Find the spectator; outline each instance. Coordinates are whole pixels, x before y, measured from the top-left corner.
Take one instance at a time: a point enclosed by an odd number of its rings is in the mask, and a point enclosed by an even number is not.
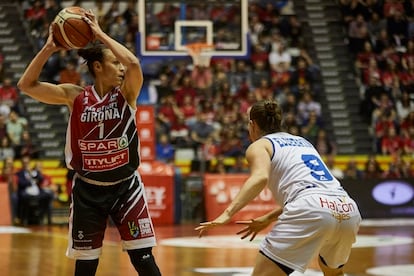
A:
[[[18,192],[18,210],[19,218],[24,225],[30,222],[28,215],[33,214],[37,215],[39,220],[35,223],[40,223],[42,218],[48,213],[48,209],[50,205],[50,201],[53,199],[50,194],[44,191],[40,186],[43,180],[43,175],[37,171],[32,171],[30,164],[31,160],[29,156],[24,156],[21,158],[22,168],[16,173]],[[31,202],[35,202],[35,205],[31,206]],[[48,221],[49,224],[52,221]]]
[[[3,84],[0,88],[0,105],[5,105],[9,107],[9,110],[13,109],[19,113],[21,113],[21,111],[19,107],[19,94],[17,89],[12,83],[12,79],[7,77],[8,78],[4,78],[3,83]]]
[[[289,53],[287,48],[286,46],[286,42],[284,42],[280,44],[279,48],[275,51],[270,52],[269,55],[268,61],[270,66],[271,71],[278,73],[288,72],[290,68],[292,60],[291,54]]]
[[[15,149],[20,146],[22,134],[27,128],[28,123],[26,118],[19,116],[16,112],[12,110],[9,115],[9,119],[6,124],[6,128],[8,137],[10,138],[11,144]]]
[[[163,73],[159,76],[159,84],[155,85],[156,95],[157,100],[156,101],[158,105],[160,105],[164,98],[170,96],[174,94],[174,92],[172,88],[171,83],[167,74]]]
[[[15,152],[14,148],[10,145],[10,142],[7,136],[4,136],[0,141],[0,160],[5,160],[9,158],[14,159],[15,159]]]
[[[168,136],[169,135],[164,134],[160,136],[158,141],[156,145],[156,159],[163,162],[168,163],[172,161],[170,160],[174,160],[175,150],[174,146],[172,145]]]
[[[253,90],[253,92],[255,96],[255,100],[258,101],[262,100],[271,99],[273,98],[273,91],[270,84],[268,79],[264,78],[262,78],[259,86]]]
[[[59,83],[69,83],[73,84],[80,85],[81,81],[81,75],[77,70],[76,62],[74,60],[71,60],[67,61],[64,69],[60,70],[59,75]]]
[[[245,60],[238,60],[237,62],[236,60],[236,65],[234,71],[230,73],[231,77],[230,79],[231,85],[230,83],[232,94],[233,94],[237,91],[238,91],[244,86],[251,87],[252,85],[252,76],[251,69],[247,64]]]
[[[46,15],[46,10],[41,0],[35,0],[33,4],[27,11],[25,15],[27,22],[28,20],[30,30],[32,31],[32,34],[38,33],[38,32],[41,28],[46,20],[47,20]]]
[[[298,103],[297,109],[298,113],[298,117],[301,123],[303,123],[309,119],[309,114],[313,111],[317,117],[319,119],[321,115],[321,104],[313,99],[313,97],[310,91],[305,91],[302,96],[299,102]]]
[[[126,36],[128,32],[128,26],[125,21],[125,20],[121,14],[118,14],[115,18],[113,23],[109,25],[109,27],[108,34],[116,40],[121,43],[124,44],[126,39]]]
[[[55,18],[62,8],[62,7],[60,4],[60,0],[59,1],[55,0],[46,0],[46,6],[45,4],[46,12],[46,23],[49,25]]]
[[[53,200],[58,197],[57,191],[57,187],[53,181],[51,176],[44,173],[43,166],[42,162],[36,161],[32,169],[31,173],[33,177],[39,179],[39,186],[43,199],[42,208],[44,208],[47,216],[47,221],[48,225],[52,225],[52,218]]]
[[[201,146],[201,156],[206,165],[206,167],[209,171],[211,170],[212,162],[215,159],[220,155],[220,148],[218,144],[213,138],[212,136],[209,136]]]
[[[202,112],[198,112],[197,115],[197,120],[192,126],[190,130],[190,134],[192,141],[194,149],[195,156],[198,157],[198,152],[201,148],[203,144],[207,142],[210,137],[214,140],[212,141],[218,141],[216,131],[212,125],[207,122],[208,118],[206,113]]]
[[[400,9],[396,9],[387,19],[387,32],[389,33],[390,37],[394,37],[395,45],[400,47],[403,45],[405,45],[408,37],[408,23],[404,15],[404,8]],[[402,5],[400,0],[396,2],[398,2]]]
[[[355,159],[354,158],[350,158],[347,163],[344,172],[344,179],[354,179],[352,180],[362,179],[363,177],[363,173],[358,167]]]
[[[189,148],[192,146],[191,142],[190,133],[190,129],[188,125],[187,125],[184,117],[182,116],[178,116],[176,121],[172,126],[170,130],[170,140],[173,145],[177,148]]]
[[[377,102],[379,102],[380,96],[381,94],[386,93],[383,86],[382,85],[379,76],[371,76],[368,83],[365,88],[363,92],[362,99],[360,103],[360,114],[365,118],[366,122],[371,123],[372,118],[372,114],[374,110],[376,107]]]
[[[267,61],[259,60],[255,61],[253,61],[252,80],[252,88],[254,88],[259,87],[262,79],[270,79],[270,75],[267,69],[266,70]]]
[[[381,153],[384,155],[398,155],[402,153],[403,149],[403,143],[401,138],[398,134],[394,126],[386,129],[386,135],[384,135],[381,141]]]
[[[385,29],[387,23],[385,18],[381,17],[381,16],[378,12],[374,11],[373,11],[369,20],[367,23],[367,26],[371,41],[374,41],[379,37],[381,30]]]
[[[195,122],[196,118],[197,109],[196,107],[195,100],[192,96],[188,95],[185,95],[182,102],[181,106],[178,107],[179,113],[179,114],[183,116],[186,124],[190,126]],[[177,116],[180,117],[182,116]]]
[[[306,59],[299,57],[296,66],[290,74],[290,80],[291,90],[295,95],[299,95],[303,93],[303,91],[316,91],[314,90],[313,90],[316,80],[313,73],[310,68],[308,63]]]
[[[243,150],[242,142],[241,141],[236,128],[231,125],[229,125],[225,127],[224,126],[221,132],[221,137],[219,146],[220,152],[223,156],[224,157],[231,157],[236,158],[234,157],[242,156],[244,151]]]
[[[314,145],[316,145],[317,141],[318,135],[320,135],[320,132],[323,127],[323,125],[321,121],[318,117],[316,113],[317,112],[311,111],[309,113],[309,117],[305,120],[303,122],[301,126],[301,133],[305,139],[306,138],[309,141]]]
[[[180,107],[184,104],[184,100],[185,96],[189,96],[190,101],[191,99],[191,104],[194,105],[196,104],[197,91],[196,90],[193,86],[190,76],[184,74],[184,75],[178,85],[175,92],[175,97],[177,105]]]
[[[369,37],[368,26],[364,18],[363,14],[357,14],[355,18],[350,21],[348,30],[349,46],[350,51],[355,55],[356,55],[361,51],[363,50],[363,46],[365,41],[369,40]]]
[[[374,128],[374,148],[377,153],[379,153],[383,150],[381,148],[382,146],[382,140],[387,133],[388,128],[396,128],[397,124],[394,117],[391,112],[384,112],[379,115],[379,119],[375,121]]]
[[[335,142],[333,140],[327,133],[325,129],[321,128],[320,128],[317,134],[317,136],[315,140],[315,147],[319,153],[323,156],[330,155],[336,155],[337,151],[337,147]]]
[[[158,121],[162,124],[165,129],[169,130],[176,121],[176,118],[181,115],[182,116],[178,107],[176,103],[175,98],[173,95],[169,95],[171,96],[164,97],[159,107],[158,108],[156,115]]]
[[[403,154],[405,154],[414,158],[414,127],[411,127],[407,130],[402,132],[402,138],[403,150]]]
[[[409,93],[405,90],[404,89],[401,93],[400,97],[396,100],[396,105],[395,103],[396,109],[397,117],[400,122],[406,117],[408,116],[408,114],[412,111],[414,111],[414,101],[411,100],[410,97]]]
[[[37,159],[39,156],[39,152],[36,146],[33,142],[31,138],[30,132],[28,130],[24,130],[21,137],[21,142],[17,149],[15,153],[17,159],[21,158],[23,156],[28,155],[33,159]]]
[[[400,126],[400,131],[408,131],[409,129],[414,127],[414,111],[412,111],[401,121]]]
[[[377,160],[375,155],[369,155],[367,160],[364,166],[364,177],[365,179],[369,179],[382,178],[383,174],[383,171],[378,161]]]

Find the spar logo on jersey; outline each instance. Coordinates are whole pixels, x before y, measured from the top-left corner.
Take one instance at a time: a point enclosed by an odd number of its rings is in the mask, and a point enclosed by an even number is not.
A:
[[[129,221],[128,223],[129,231],[132,237],[137,238],[139,234],[139,228],[135,223],[134,221]]]
[[[79,140],[78,144],[81,151],[87,153],[94,153],[114,151],[126,148],[128,145],[128,140],[126,135],[123,136],[118,138],[117,138],[101,140]]]
[[[124,136],[117,138],[101,140],[79,140],[78,144],[81,151],[82,155],[83,170],[92,171],[96,172],[115,169],[119,167],[123,166],[129,163],[128,137],[125,134]]]

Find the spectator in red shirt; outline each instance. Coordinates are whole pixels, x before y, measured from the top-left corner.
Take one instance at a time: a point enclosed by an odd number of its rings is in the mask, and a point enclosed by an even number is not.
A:
[[[382,138],[381,145],[381,151],[383,155],[398,155],[402,152],[403,146],[402,140],[400,136],[398,134],[395,128],[396,127],[391,127],[386,130],[387,134]]]
[[[26,19],[28,20],[29,24],[30,30],[39,30],[47,19],[46,16],[47,12],[41,0],[37,0],[33,2],[33,6],[27,10],[26,15]]]
[[[414,156],[414,127],[410,127],[407,131],[403,131],[402,134],[403,153],[404,154]]]
[[[190,99],[195,99],[197,96],[197,92],[195,88],[193,86],[190,76],[186,75],[184,75],[181,80],[175,92],[175,97],[177,105],[180,107],[184,104],[184,98],[189,95]],[[192,104],[196,103],[192,100]]]
[[[381,152],[382,139],[387,133],[386,134],[387,129],[392,128],[396,128],[396,123],[393,117],[390,113],[381,113],[378,119],[375,123],[375,127],[374,129],[375,133],[376,149],[377,152]]]
[[[19,96],[17,88],[12,84],[12,82],[11,78],[6,78],[3,80],[3,84],[0,88],[0,105],[6,105],[10,107],[10,109],[13,109],[19,112],[18,104],[19,102]]]
[[[197,113],[196,105],[193,103],[195,102],[192,97],[193,96],[187,95],[185,95],[183,99],[183,101],[182,105],[178,107],[178,108],[180,112],[183,116],[186,123],[186,124],[190,125],[194,123],[196,119],[196,111]]]
[[[407,131],[411,128],[414,128],[414,111],[411,111],[402,121],[400,124],[400,130],[403,131]]]
[[[169,96],[164,97],[158,109],[157,114],[157,118],[162,125],[168,130],[170,130],[171,126],[175,123],[177,117],[180,113],[173,95],[169,95]]]

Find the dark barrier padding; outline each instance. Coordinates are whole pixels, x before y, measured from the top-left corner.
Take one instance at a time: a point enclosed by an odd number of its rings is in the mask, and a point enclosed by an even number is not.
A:
[[[344,187],[357,203],[360,209],[361,214],[363,218],[394,218],[399,217],[401,218],[414,217],[414,179],[364,179],[362,180],[342,180],[341,182]]]

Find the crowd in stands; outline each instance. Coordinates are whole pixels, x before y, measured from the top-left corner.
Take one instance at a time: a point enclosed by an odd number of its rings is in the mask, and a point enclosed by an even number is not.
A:
[[[184,148],[193,150],[195,161],[203,160],[207,166],[205,170],[212,173],[236,173],[248,171],[244,158],[244,152],[249,143],[247,128],[248,119],[247,110],[255,101],[275,97],[279,102],[284,113],[284,124],[288,132],[305,136],[326,159],[326,163],[338,179],[390,178],[414,177],[413,165],[403,159],[403,155],[414,156],[414,2],[399,0],[338,0],[343,16],[344,28],[348,35],[349,48],[355,60],[355,75],[361,89],[361,115],[370,123],[374,140],[373,153],[368,159],[362,170],[351,157],[345,169],[338,168],[334,161],[337,151],[335,139],[325,130],[322,107],[319,101],[321,94],[320,72],[317,64],[312,60],[303,37],[303,27],[295,14],[285,14],[281,11],[290,1],[249,0],[248,10],[250,55],[248,59],[213,57],[209,66],[184,62],[164,64],[149,90],[156,113],[157,160],[173,163],[176,150]],[[38,160],[38,151],[30,136],[30,125],[25,117],[24,107],[19,99],[19,93],[11,78],[4,73],[4,57],[0,52],[0,159],[3,163],[0,180],[10,186],[13,214],[16,223],[27,223],[27,213],[33,209],[31,204],[37,204],[38,217],[47,217],[47,222],[51,223],[51,203],[56,197],[55,187],[48,176],[42,172],[41,163],[36,161],[31,168],[30,160]],[[120,1],[113,1],[107,9],[102,0],[96,0],[94,11],[103,29],[133,52],[136,51],[135,38],[138,28],[137,2],[133,0],[120,8]],[[62,8],[59,0],[21,0],[21,5],[27,29],[36,51],[42,46],[47,36],[49,24]],[[69,82],[80,85],[91,84],[92,80],[76,51],[60,51],[49,60],[41,76],[47,81],[57,83]],[[382,168],[376,159],[376,155],[392,155],[392,160],[387,169]],[[158,24],[172,24],[174,17],[165,8]],[[21,160],[21,168],[16,169],[14,160]],[[226,158],[231,158],[235,161],[230,166],[225,162]],[[72,5],[82,5],[81,1],[75,1]],[[208,12],[197,10],[205,15],[210,18]]]
[[[268,98],[277,98],[284,112],[286,131],[302,135],[314,144],[323,156],[335,156],[337,152],[336,140],[325,129],[322,106],[319,101],[321,94],[320,70],[310,55],[303,37],[303,27],[296,15],[283,13],[283,9],[290,1],[249,0],[248,6],[250,55],[248,59],[213,57],[209,66],[198,65],[183,61],[165,64],[158,73],[153,86],[149,87],[156,112],[157,159],[171,163],[176,149],[189,148],[194,149],[194,158],[208,161],[214,159],[216,165],[206,168],[209,172],[224,171],[228,172],[234,169],[221,164],[225,158],[241,159],[245,149],[249,143],[247,133],[247,109],[255,101]],[[342,0],[338,2],[343,12],[344,25],[349,33],[349,46],[355,58],[355,73],[361,85],[362,96],[361,107],[363,114],[374,125],[377,145],[375,154],[388,154],[398,151],[413,154],[413,112],[409,111],[413,104],[410,82],[410,70],[414,70],[414,46],[409,46],[411,32],[409,15],[402,13],[411,1]],[[124,1],[121,9],[120,1],[112,1],[108,6],[101,0],[96,0],[94,11],[103,29],[134,52],[136,51],[135,38],[138,28],[137,1]],[[57,83],[68,82],[84,85],[92,82],[81,59],[77,56],[76,51],[62,51],[53,56],[46,64],[43,76],[46,80]],[[62,7],[58,0],[22,0],[22,6],[29,30],[35,45],[39,47],[44,43],[50,23]],[[176,13],[171,9],[166,8],[154,18],[153,26],[163,28],[167,24],[173,24]],[[391,145],[398,139],[382,139],[392,122],[397,136],[402,136],[401,141],[412,141],[402,148]],[[215,17],[206,10],[196,9],[198,4],[187,4],[188,16],[197,11],[199,16]],[[407,22],[406,34],[401,33],[401,13]],[[394,8],[394,4],[401,4],[404,9]],[[228,10],[213,11],[224,15]],[[72,5],[82,5],[82,1],[75,1]],[[220,25],[220,18],[212,24]],[[145,76],[147,80],[155,76]]]
[[[339,3],[342,13],[345,30],[348,36],[349,48],[355,63],[355,75],[361,91],[361,114],[369,124],[373,142],[373,152],[383,155],[401,156],[414,156],[414,14],[414,2],[407,0],[341,0]]]

